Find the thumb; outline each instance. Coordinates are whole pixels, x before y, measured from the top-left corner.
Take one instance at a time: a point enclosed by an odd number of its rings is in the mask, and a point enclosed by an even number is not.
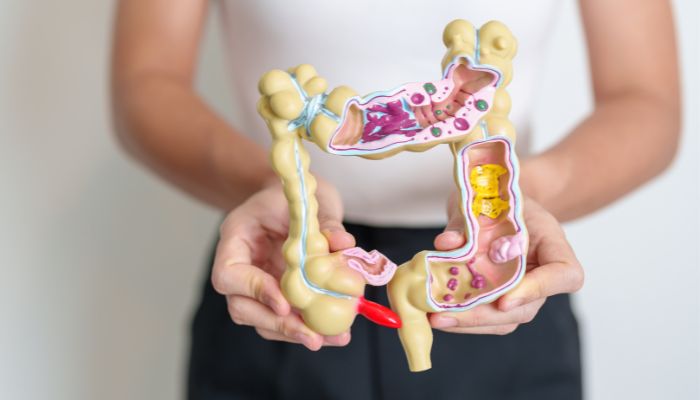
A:
[[[319,224],[321,231],[329,242],[329,250],[333,252],[350,248],[355,246],[355,240],[353,236],[345,230],[340,218],[319,215]]]
[[[459,194],[454,190],[448,201],[447,213],[448,215],[448,222],[444,231],[435,238],[434,245],[437,250],[451,250],[459,247],[465,244],[464,227],[464,219],[459,206]]]
[[[333,252],[350,248],[355,246],[355,240],[353,236],[346,231],[342,223],[343,217],[343,208],[342,201],[339,194],[335,188],[318,178],[318,188],[316,192],[317,201],[319,206],[318,213],[319,228],[329,242],[329,250]]]

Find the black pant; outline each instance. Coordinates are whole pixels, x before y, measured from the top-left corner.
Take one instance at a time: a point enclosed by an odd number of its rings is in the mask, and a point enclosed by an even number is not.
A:
[[[578,328],[567,295],[550,296],[533,322],[521,326],[513,333],[505,336],[448,334],[436,330],[432,352],[433,368],[426,372],[410,373],[396,331],[374,325],[359,315],[352,328],[352,342],[344,348],[324,348],[317,352],[312,352],[299,345],[264,340],[251,328],[234,325],[227,312],[225,299],[214,291],[207,275],[203,298],[193,321],[188,383],[188,399],[346,399],[350,400],[409,399],[489,399],[575,400],[582,397]],[[406,261],[419,251],[432,248],[433,239],[441,229],[377,228],[346,224],[347,230],[356,236],[358,245],[366,250],[377,249],[398,264]],[[368,286],[366,298],[388,305],[386,289]]]

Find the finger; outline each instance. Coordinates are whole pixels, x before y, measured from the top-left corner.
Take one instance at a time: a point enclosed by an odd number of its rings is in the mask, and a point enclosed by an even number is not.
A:
[[[444,251],[456,249],[464,245],[466,240],[464,232],[464,226],[461,215],[458,211],[450,213],[450,218],[444,232],[443,232],[436,237],[434,241],[434,245],[437,250]]]
[[[442,233],[435,238],[434,245],[437,250],[444,251],[451,250],[463,246],[466,240],[464,233],[464,223],[462,215],[459,209],[459,198],[457,192],[453,192],[450,197],[447,208],[448,218],[448,222],[443,233]]]
[[[222,239],[219,244],[212,272],[212,284],[216,291],[225,295],[238,295],[253,298],[273,309],[279,315],[285,315],[289,314],[291,307],[282,294],[277,280],[269,274],[257,267],[249,264],[250,258],[250,249],[245,242],[238,237],[233,237],[229,239]]]
[[[227,296],[228,310],[232,319],[236,324],[252,326],[261,329],[272,331],[301,343],[313,351],[320,349],[323,343],[323,337],[316,333],[306,326],[298,315],[294,314],[283,316],[277,315],[264,305],[250,298],[241,296]]]
[[[339,335],[329,336],[324,336],[324,345],[335,347],[343,347],[349,344],[351,339],[351,335],[349,332],[345,332]]]
[[[265,329],[261,328],[255,328],[256,332],[263,338],[267,340],[277,341],[281,341],[290,343],[301,344],[300,341],[293,338],[288,337],[275,331]]]
[[[351,335],[348,331],[344,333],[339,335],[331,336],[323,336],[323,346],[338,347],[343,347],[350,343]],[[301,344],[300,341],[286,336],[274,331],[261,328],[255,328],[256,332],[262,337],[267,340],[283,341],[291,343]]]
[[[527,323],[533,319],[545,301],[545,299],[540,299],[506,312],[496,308],[493,304],[483,305],[467,311],[459,312],[455,312],[437,313],[430,316],[430,321],[432,326],[439,329],[448,328],[468,328]]]
[[[266,305],[276,313],[281,316],[289,315],[291,307],[281,292],[278,281],[271,275],[255,266],[244,264],[233,264],[231,265],[224,265],[214,270],[212,274],[212,279],[214,287],[219,293],[226,295],[232,295],[245,296],[256,300],[261,303]]]
[[[528,231],[531,236],[537,236],[540,227],[543,227],[547,229],[554,227],[561,228],[561,226],[556,218],[541,205],[537,202],[526,196],[524,199],[524,216],[526,225],[530,224],[535,228],[531,230],[528,225]]]
[[[526,222],[529,231],[530,247],[528,254],[528,270],[523,279],[515,289],[501,297],[497,303],[499,309],[507,311],[537,299],[557,294],[577,291],[582,286],[584,278],[583,270],[566,238],[565,233],[556,219],[534,201],[526,200],[525,213]]]
[[[356,243],[355,239],[353,235],[345,231],[343,226],[342,230],[338,228],[334,228],[335,230],[326,229],[322,230],[322,232],[328,241],[329,247],[330,252],[333,252],[343,250],[350,248],[355,247]]]
[[[499,299],[498,304],[499,308],[506,311],[537,299],[563,293],[571,293],[577,291],[582,287],[584,279],[584,272],[565,236],[563,231],[556,220],[544,217],[540,219],[531,221],[536,233],[532,236],[531,247],[528,253],[528,262],[534,264],[534,268],[530,269],[516,288]]]
[[[435,238],[434,243],[435,248],[440,251],[446,251],[455,249],[460,247],[464,245],[466,239],[462,230],[447,230],[440,234]]]
[[[442,329],[443,331],[451,333],[468,334],[478,334],[485,335],[483,334],[494,335],[506,335],[511,333],[515,331],[519,325],[517,324],[508,324],[506,325],[488,326],[468,328],[450,328]]]
[[[504,311],[507,311],[536,300],[563,293],[572,293],[579,290],[583,286],[584,276],[583,270],[578,262],[573,263],[567,262],[556,262],[537,267],[528,272],[518,286],[510,292],[506,294],[498,300],[498,308]]]
[[[329,242],[329,247],[331,252],[342,250],[353,247],[355,247],[355,240],[353,236],[345,230],[345,228],[342,223],[342,212],[340,206],[336,207],[325,207],[319,211],[318,220],[319,218],[319,226],[321,231]]]
[[[320,180],[318,180],[318,187],[316,194],[319,206],[318,211],[318,215],[319,227],[329,241],[329,246],[331,251],[336,251],[350,248],[355,246],[355,240],[353,236],[347,233],[342,223],[343,217],[343,210],[342,201],[336,189]]]

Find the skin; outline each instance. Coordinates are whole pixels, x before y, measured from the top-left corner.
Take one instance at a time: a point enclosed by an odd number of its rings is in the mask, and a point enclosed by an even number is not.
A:
[[[672,161],[677,150],[680,134],[681,108],[677,54],[672,11],[668,1],[657,0],[640,2],[632,0],[617,1],[593,0],[580,0],[580,7],[588,49],[594,97],[594,111],[577,126],[559,143],[547,151],[524,162],[522,186],[526,192],[562,221],[572,220],[592,212],[614,201],[662,172]]]
[[[198,49],[208,2],[187,0],[123,0],[118,3],[114,34],[111,78],[113,113],[118,140],[129,154],[171,183],[206,203],[228,211],[261,189],[267,183],[276,182],[277,178],[269,164],[267,152],[227,123],[202,101],[193,88],[193,82]]]
[[[311,350],[319,350],[323,345],[340,346],[347,344],[350,340],[349,331],[340,335],[323,337],[308,328],[291,308],[281,291],[279,282],[286,265],[281,250],[287,235],[289,221],[288,204],[279,184],[275,184],[255,194],[229,214],[220,228],[220,237],[212,273],[212,282],[215,289],[226,297],[230,315],[235,323],[254,327],[261,336],[267,339],[301,343]],[[318,181],[319,224],[329,242],[331,252],[355,246],[355,239],[342,228],[342,208],[339,194],[327,183]]]
[[[311,331],[291,309],[280,292],[278,280],[283,267],[280,247],[286,235],[288,217],[283,193],[269,164],[266,151],[228,124],[200,99],[193,86],[195,67],[208,2],[204,0],[120,0],[117,7],[112,62],[112,98],[115,128],[119,142],[129,154],[177,187],[208,204],[230,212],[223,224],[212,279],[215,289],[225,296],[233,322],[252,326],[265,339],[301,343],[314,351],[325,345],[343,346],[350,341],[349,333],[326,338]],[[633,0],[580,0],[580,5],[588,47],[595,102],[594,111],[553,148],[522,162],[521,187],[529,198],[524,205],[525,217],[530,235],[528,270],[520,285],[497,301],[465,312],[430,316],[432,327],[450,332],[480,334],[508,334],[520,324],[532,320],[549,295],[578,291],[583,282],[583,271],[556,220],[566,221],[594,212],[656,176],[671,163],[678,145],[680,125],[679,81],[673,22],[669,2],[660,0],[640,2]],[[333,185],[318,181],[319,217],[332,252],[354,246],[354,239],[342,228],[343,205]],[[447,208],[450,221],[444,233],[435,238],[436,249],[447,250],[463,245],[453,194]]]

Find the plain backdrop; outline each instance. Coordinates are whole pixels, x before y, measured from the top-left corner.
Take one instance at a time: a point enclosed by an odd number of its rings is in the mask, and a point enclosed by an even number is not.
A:
[[[202,284],[205,265],[220,215],[163,183],[125,157],[115,145],[110,130],[107,83],[109,46],[113,1],[84,0],[40,1],[2,0],[0,12],[0,399],[168,399],[182,397],[189,319]],[[588,275],[585,287],[575,298],[583,333],[586,391],[588,399],[700,399],[698,270],[700,266],[698,143],[699,83],[697,78],[700,10],[696,0],[675,1],[684,78],[685,111],[682,149],[672,167],[662,176],[611,207],[565,227]],[[553,46],[543,56],[547,57],[546,79],[542,82],[536,117],[536,147],[541,150],[556,141],[591,108],[585,55],[575,2],[568,0],[553,33]],[[234,121],[234,101],[226,88],[226,71],[216,20],[212,17],[206,36],[198,82],[202,94],[224,115]],[[552,109],[563,96],[568,107]]]

